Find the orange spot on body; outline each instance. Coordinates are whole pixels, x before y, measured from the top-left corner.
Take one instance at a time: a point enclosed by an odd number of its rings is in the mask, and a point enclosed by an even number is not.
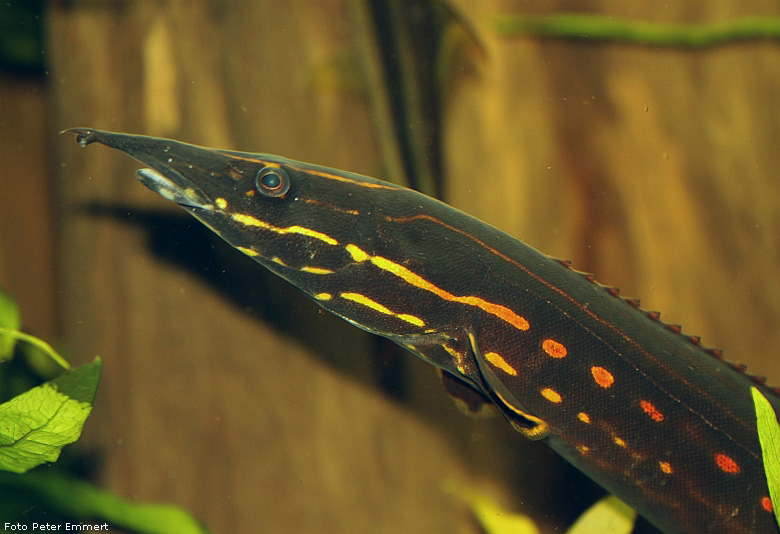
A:
[[[720,469],[726,473],[731,474],[736,474],[740,472],[740,467],[734,459],[722,453],[717,453],[714,457],[716,463]]]
[[[551,402],[556,403],[561,403],[562,399],[561,395],[556,391],[550,388],[545,388],[541,390],[541,395]]]
[[[612,374],[608,371],[602,367],[596,366],[591,367],[591,372],[596,382],[600,387],[604,388],[608,388],[612,386],[614,382],[614,378]]]
[[[772,512],[773,511],[773,507],[771,499],[767,496],[763,496],[761,500],[761,505],[764,510],[768,512]]]
[[[615,436],[614,439],[614,443],[620,447],[625,448],[626,446],[626,442],[622,439],[619,437]]]
[[[579,453],[583,455],[584,455],[590,451],[590,449],[588,446],[584,445],[579,445],[576,447]]]
[[[663,421],[664,415],[650,402],[645,400],[641,400],[640,405],[643,411],[651,417],[654,421],[659,422]]]
[[[558,359],[564,358],[567,354],[567,350],[565,346],[558,342],[551,339],[545,339],[542,343],[542,348],[550,357]]]
[[[673,472],[673,468],[672,468],[670,463],[664,461],[660,461],[662,462],[659,462],[659,466],[662,472],[666,474],[672,474]]]
[[[589,415],[583,412],[580,412],[577,416],[579,420],[587,424],[589,424],[591,420],[590,419]]]

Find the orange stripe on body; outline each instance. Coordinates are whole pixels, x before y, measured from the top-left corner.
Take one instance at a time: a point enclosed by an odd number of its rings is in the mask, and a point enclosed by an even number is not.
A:
[[[399,186],[388,185],[369,182],[365,182],[359,181],[339,175],[326,172],[300,168],[293,165],[287,165],[290,167],[303,172],[314,175],[333,180],[345,182],[362,187],[380,189],[400,190]]]
[[[657,409],[653,404],[645,400],[641,400],[640,405],[643,411],[652,418],[655,422],[662,422],[665,418],[664,414]]]

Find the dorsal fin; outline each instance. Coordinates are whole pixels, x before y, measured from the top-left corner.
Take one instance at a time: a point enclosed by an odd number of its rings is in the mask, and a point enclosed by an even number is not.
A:
[[[574,269],[570,260],[564,260],[550,257],[550,259],[570,270],[580,275],[586,280],[598,286],[613,297],[617,297],[630,306],[645,314],[649,319],[662,325],[671,331],[683,337],[691,343],[701,349],[707,354],[719,360],[725,361],[732,369],[745,376],[754,383],[765,387],[765,389],[780,398],[780,388],[771,386],[766,384],[766,378],[753,375],[747,372],[747,368],[744,364],[734,363],[724,359],[723,352],[719,349],[707,347],[701,343],[701,336],[689,335],[683,333],[681,325],[664,323],[661,319],[661,314],[657,311],[648,311],[640,307],[640,303],[639,299],[620,297],[618,288],[605,286],[597,282],[594,275]]]

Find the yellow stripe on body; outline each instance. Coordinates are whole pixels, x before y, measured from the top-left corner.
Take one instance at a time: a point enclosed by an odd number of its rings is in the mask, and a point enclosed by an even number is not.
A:
[[[517,372],[500,354],[493,352],[488,352],[484,354],[485,359],[494,366],[508,374],[512,376],[517,376]]]
[[[317,267],[308,266],[304,266],[299,268],[300,271],[315,274],[332,274],[336,271],[330,269]]]
[[[463,355],[459,352],[453,348],[445,344],[440,345],[446,352],[452,356],[455,361],[457,370],[465,375],[466,371],[465,367],[463,364]]]
[[[447,301],[457,302],[477,307],[501,319],[522,331],[528,330],[530,326],[526,319],[518,315],[512,310],[502,305],[493,303],[476,296],[456,296],[438,287],[407,268],[386,258],[379,256],[372,256],[353,244],[347,244],[346,249],[357,263],[369,260],[376,266],[399,277],[411,285],[430,292]]]
[[[347,244],[345,248],[351,255],[355,261],[360,262],[366,261],[370,256],[364,251],[355,245],[353,244]]]
[[[345,299],[352,301],[365,306],[383,314],[390,315],[419,327],[423,327],[425,323],[419,318],[415,316],[407,314],[400,314],[393,312],[383,305],[361,294],[348,292],[349,293],[341,293],[340,296]]]
[[[394,314],[398,318],[416,326],[422,327],[426,325],[423,320],[415,316],[408,314]]]
[[[304,227],[298,225],[294,225],[289,227],[276,227],[266,222],[249,215],[237,213],[238,214],[231,214],[231,218],[237,222],[246,226],[253,226],[269,230],[281,234],[298,234],[303,235],[317,239],[331,245],[338,245],[338,241],[334,239],[326,234]]]
[[[234,247],[246,255],[253,257],[259,255],[259,253],[254,250],[250,248],[238,246]]]
[[[312,266],[293,267],[285,263],[282,259],[277,256],[274,256],[269,260],[279,265],[292,269],[296,269],[300,271],[315,274],[332,274],[336,271],[330,269]],[[252,256],[256,256],[260,254],[251,249],[247,249],[243,247],[235,247],[237,248],[246,254]]]

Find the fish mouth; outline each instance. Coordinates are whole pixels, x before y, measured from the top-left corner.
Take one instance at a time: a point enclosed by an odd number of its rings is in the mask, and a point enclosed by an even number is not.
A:
[[[204,182],[204,177],[215,176],[214,170],[210,168],[218,151],[167,139],[130,134],[109,132],[87,128],[71,128],[60,133],[74,133],[79,144],[83,147],[96,142],[121,151],[151,167],[138,170],[136,174],[138,180],[147,187],[165,198],[185,207],[212,211],[216,208],[210,197],[197,182]]]
[[[144,168],[136,171],[137,179],[145,186],[168,200],[172,201],[179,205],[194,208],[209,210],[214,210],[214,204],[204,202],[205,195],[190,184],[183,188],[172,179],[158,171],[151,168]],[[186,182],[185,178],[179,176],[179,183]]]

